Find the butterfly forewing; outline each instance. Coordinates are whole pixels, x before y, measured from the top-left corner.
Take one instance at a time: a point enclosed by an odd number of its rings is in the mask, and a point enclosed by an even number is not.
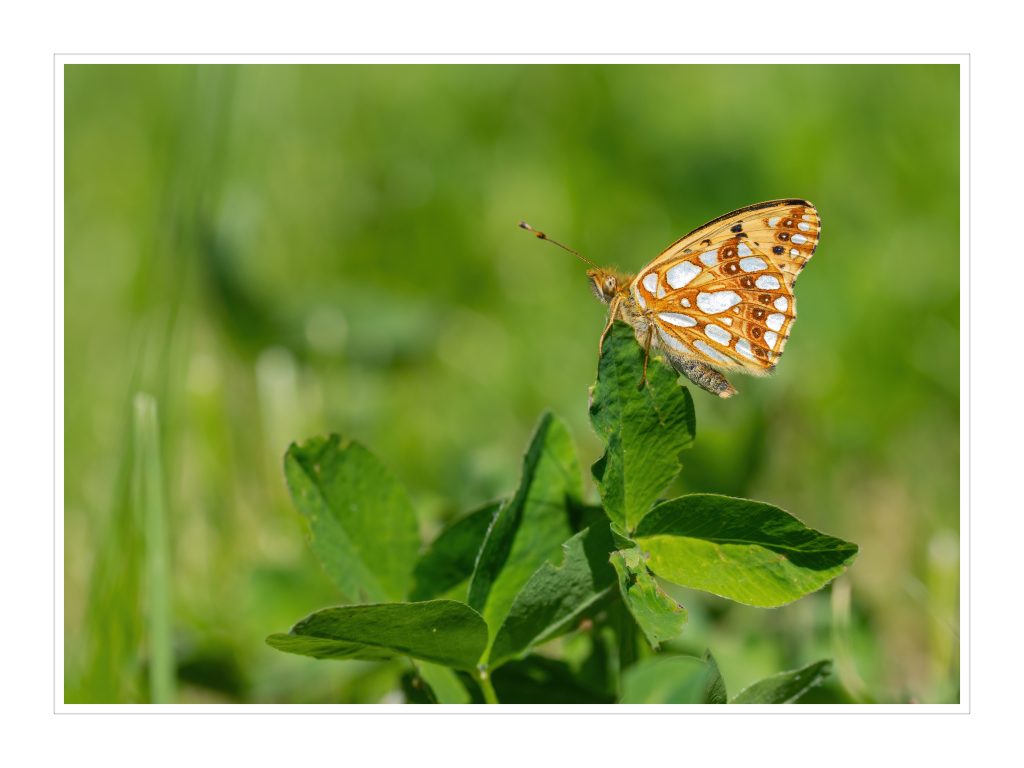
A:
[[[674,354],[695,357],[721,369],[743,369],[746,373],[762,374],[770,372],[778,361],[796,314],[793,289],[797,275],[813,254],[820,237],[821,223],[814,205],[804,200],[776,200],[743,208],[722,216],[682,237],[637,274],[629,289],[636,302],[653,315],[661,347]]]

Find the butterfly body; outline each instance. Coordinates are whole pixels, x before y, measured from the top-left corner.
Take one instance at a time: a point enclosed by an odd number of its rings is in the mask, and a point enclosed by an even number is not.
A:
[[[658,320],[653,312],[640,306],[630,290],[630,285],[634,280],[633,276],[619,274],[610,270],[594,269],[587,273],[592,282],[592,288],[599,299],[612,306],[604,335],[616,319],[621,319],[632,327],[638,343],[648,351],[652,347],[661,351],[668,362],[680,373],[705,390],[724,398],[733,395],[736,391],[722,374],[712,367],[695,358],[677,353],[663,343],[657,329]]]

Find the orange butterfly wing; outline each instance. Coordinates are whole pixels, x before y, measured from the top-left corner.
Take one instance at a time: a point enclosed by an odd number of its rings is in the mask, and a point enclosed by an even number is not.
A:
[[[638,273],[629,288],[636,303],[653,316],[659,346],[674,356],[693,357],[719,369],[736,369],[756,375],[768,374],[777,365],[796,314],[793,288],[797,276],[813,254],[820,238],[821,222],[815,207],[805,200],[789,199],[760,203],[728,213],[683,236]]]

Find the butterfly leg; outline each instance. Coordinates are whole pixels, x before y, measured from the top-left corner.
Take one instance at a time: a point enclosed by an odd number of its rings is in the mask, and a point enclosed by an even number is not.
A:
[[[722,398],[732,397],[738,392],[721,373],[707,364],[691,358],[673,357],[669,357],[675,369],[699,387]]]
[[[644,354],[644,360],[643,364],[642,375],[637,387],[638,390],[642,390],[646,382],[646,374],[650,353],[650,349],[652,341],[654,328],[653,325],[649,325],[647,331],[646,337],[643,344]]]
[[[603,351],[603,343],[608,333],[612,327],[618,313],[618,309],[621,301],[620,297],[616,296],[611,302],[609,312],[608,320],[599,340],[599,358]]]

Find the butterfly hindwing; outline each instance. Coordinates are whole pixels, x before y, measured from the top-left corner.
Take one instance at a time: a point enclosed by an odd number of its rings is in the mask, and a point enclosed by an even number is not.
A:
[[[679,239],[637,274],[629,290],[640,307],[654,314],[659,346],[675,356],[694,357],[720,369],[739,369],[752,374],[765,374],[775,368],[796,315],[793,288],[797,275],[813,254],[820,236],[821,223],[815,207],[805,200],[775,200],[743,208],[718,218]]]

